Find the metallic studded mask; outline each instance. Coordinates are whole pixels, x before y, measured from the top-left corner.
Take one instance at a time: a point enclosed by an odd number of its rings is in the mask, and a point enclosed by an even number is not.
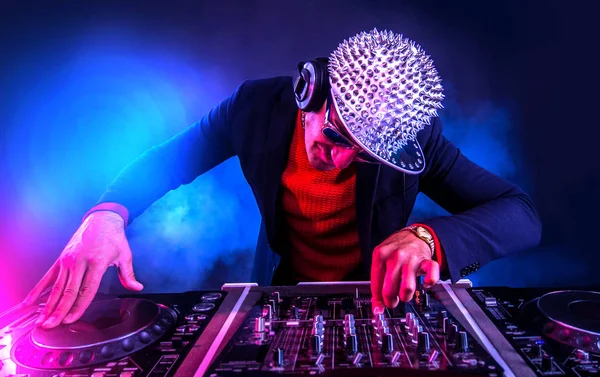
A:
[[[438,116],[437,109],[442,108],[443,90],[440,79],[431,59],[415,42],[389,31],[380,32],[375,29],[369,32],[363,32],[341,43],[329,58],[328,70],[331,89],[337,111],[355,142],[383,163],[408,174],[418,174],[424,170],[425,162],[422,150],[416,138],[418,132],[431,124],[431,118]]]

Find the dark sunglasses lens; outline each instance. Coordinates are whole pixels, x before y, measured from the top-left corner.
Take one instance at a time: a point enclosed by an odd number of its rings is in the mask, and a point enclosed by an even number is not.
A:
[[[324,127],[322,132],[326,137],[334,143],[337,144],[343,145],[347,147],[351,147],[352,145],[342,136],[330,127]]]
[[[341,145],[345,147],[351,148],[353,146],[348,140],[333,129],[329,127],[324,127],[322,131],[325,136],[331,141],[336,144]],[[379,163],[379,161],[370,155],[364,152],[359,152],[358,157],[363,161],[373,163]]]

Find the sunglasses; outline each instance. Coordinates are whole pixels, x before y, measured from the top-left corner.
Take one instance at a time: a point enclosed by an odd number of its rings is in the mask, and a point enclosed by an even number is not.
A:
[[[354,143],[347,137],[342,134],[341,130],[334,125],[330,120],[331,95],[328,95],[326,102],[325,120],[322,129],[322,133],[326,138],[337,146],[348,149],[362,149]],[[366,152],[362,151],[357,154],[356,160],[362,162],[375,164],[379,164],[380,162]]]

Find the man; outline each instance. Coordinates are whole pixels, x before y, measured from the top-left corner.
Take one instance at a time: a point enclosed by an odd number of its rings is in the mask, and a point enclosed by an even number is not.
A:
[[[109,265],[116,265],[122,285],[136,292],[143,287],[134,277],[131,255],[124,228],[162,195],[185,184],[232,156],[238,156],[243,172],[257,200],[271,249],[282,257],[271,284],[293,284],[300,281],[368,280],[370,273],[374,312],[410,300],[415,290],[417,276],[424,275],[424,286],[435,284],[441,276],[457,281],[492,260],[538,244],[542,227],[530,198],[522,190],[472,163],[442,136],[440,121],[435,119],[443,98],[441,81],[432,61],[417,44],[395,33],[373,30],[346,40],[327,58],[300,64],[298,78],[280,77],[246,82],[200,121],[138,158],[118,176],[96,206],[92,208],[54,265],[25,299],[31,304],[45,288],[54,285],[38,324],[46,328],[77,321],[96,294],[102,276]],[[424,192],[453,215],[431,219],[421,224],[406,224],[418,192]]]

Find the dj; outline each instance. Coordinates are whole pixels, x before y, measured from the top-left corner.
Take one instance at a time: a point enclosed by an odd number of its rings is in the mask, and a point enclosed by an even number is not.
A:
[[[46,328],[76,321],[89,306],[109,265],[117,266],[122,286],[137,292],[144,287],[135,278],[125,228],[150,205],[171,190],[189,182],[232,156],[238,156],[243,172],[255,196],[264,221],[270,248],[282,257],[271,284],[282,285],[305,281],[370,280],[374,312],[411,299],[415,290],[417,276],[424,276],[424,285],[434,285],[441,276],[457,281],[490,261],[538,244],[542,227],[531,199],[522,190],[471,162],[443,136],[437,113],[443,99],[441,81],[430,57],[416,43],[394,33],[371,30],[344,41],[329,57],[299,64],[299,78],[279,77],[245,82],[200,121],[148,151],[123,170],[91,210],[52,267],[30,293],[24,303],[33,303],[47,287],[54,285],[38,324]],[[406,226],[418,192],[423,192],[453,215]]]

